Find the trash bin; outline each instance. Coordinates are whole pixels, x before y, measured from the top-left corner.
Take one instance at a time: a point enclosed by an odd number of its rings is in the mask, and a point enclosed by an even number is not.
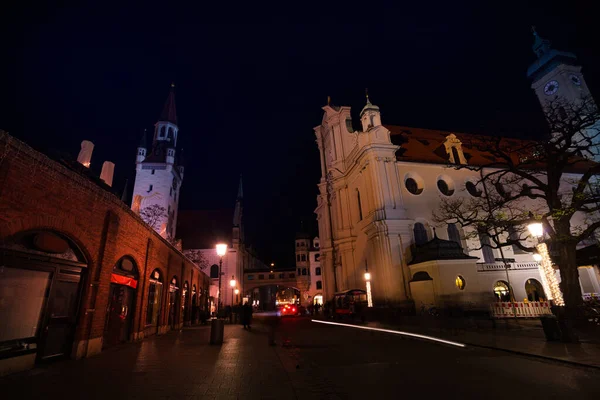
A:
[[[544,333],[547,341],[561,341],[561,331],[556,316],[552,315],[547,315],[549,316],[544,316],[540,317],[540,321],[541,321]]]
[[[223,343],[224,328],[224,321],[220,319],[213,319],[211,322],[211,326],[210,345],[214,345],[218,344],[219,345]]]

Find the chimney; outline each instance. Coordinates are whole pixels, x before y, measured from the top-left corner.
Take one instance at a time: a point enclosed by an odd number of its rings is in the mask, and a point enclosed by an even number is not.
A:
[[[81,149],[78,156],[77,161],[83,165],[88,168],[90,167],[92,154],[94,148],[94,144],[90,141],[84,140],[81,144]]]
[[[112,186],[113,177],[115,164],[111,162],[107,161],[106,160],[103,164],[101,173],[100,178],[102,180],[109,186]]]

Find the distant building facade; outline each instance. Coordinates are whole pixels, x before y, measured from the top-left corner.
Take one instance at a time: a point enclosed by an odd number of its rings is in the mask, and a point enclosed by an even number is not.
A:
[[[309,234],[302,233],[296,234],[295,247],[296,272],[298,289],[301,293],[301,305],[317,304],[323,304],[323,277],[320,260],[320,242],[318,237],[311,239]]]
[[[490,155],[462,145],[473,135],[396,126],[383,125],[379,107],[371,103],[368,99],[360,114],[361,130],[354,131],[350,107],[325,105],[322,123],[314,129],[319,150],[322,175],[320,181],[316,212],[318,220],[324,299],[331,300],[335,292],[354,289],[365,289],[364,273],[368,270],[371,274],[372,295],[375,305],[413,303],[417,306],[457,302],[485,305],[493,302],[508,301],[511,295],[517,301],[547,299],[542,287],[538,264],[533,257],[516,246],[503,247],[503,256],[495,249],[485,246],[489,238],[484,235],[468,240],[459,226],[451,223],[436,226],[432,220],[432,211],[438,209],[442,198],[468,198],[476,195],[482,188],[474,186],[480,177],[478,172],[467,169],[454,169],[455,165],[487,165]],[[571,53],[556,52],[536,34],[534,48],[538,59],[529,70],[535,92],[543,106],[548,96],[562,95],[570,101],[590,93]],[[600,276],[597,265],[579,268],[583,296],[600,293]],[[575,224],[586,225],[583,216],[576,216]],[[298,266],[303,269],[305,264],[301,259]],[[508,262],[510,269],[505,268],[504,261]]]
[[[253,269],[264,269],[268,267],[257,256],[253,250],[245,241],[243,221],[243,192],[242,179],[240,178],[237,197],[234,209],[194,211],[182,210],[179,222],[179,238],[180,236],[184,254],[200,253],[203,265],[200,266],[211,278],[210,294],[211,309],[215,312],[219,295],[219,266],[220,258],[216,252],[216,244],[221,243],[227,244],[228,250],[222,261],[221,290],[221,305],[226,306],[240,303],[246,295],[244,285],[244,270]],[[236,285],[232,288],[229,283],[232,279],[236,281]],[[240,292],[235,296],[235,288]]]

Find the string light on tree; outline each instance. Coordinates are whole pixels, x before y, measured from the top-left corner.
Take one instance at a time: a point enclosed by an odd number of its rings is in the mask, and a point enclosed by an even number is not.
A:
[[[528,228],[532,236],[534,236],[538,242],[536,246],[537,254],[534,254],[534,259],[539,262],[539,269],[543,287],[549,300],[553,301],[554,305],[561,306],[565,305],[563,298],[552,262],[550,258],[547,245],[539,240],[543,235],[543,225],[538,222],[533,222],[528,225]]]

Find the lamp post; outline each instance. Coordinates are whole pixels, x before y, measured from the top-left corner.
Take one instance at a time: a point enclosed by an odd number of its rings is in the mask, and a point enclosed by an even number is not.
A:
[[[365,265],[365,269],[364,278],[366,282],[367,300],[367,305],[369,308],[373,307],[372,294],[371,289],[371,285],[370,281],[371,279],[371,275],[368,271],[368,267],[366,263]]]
[[[221,294],[222,266],[223,256],[226,254],[227,250],[227,245],[225,244],[217,244],[216,247],[217,254],[220,258],[219,265],[219,280],[217,308],[217,315],[218,317],[221,307]]]
[[[234,291],[235,293],[236,299],[236,303],[238,303],[238,296],[240,291],[238,291],[240,290],[236,288]]]
[[[235,280],[233,275],[232,274],[232,279],[230,281],[230,285],[232,294],[231,301],[232,307],[234,303],[233,299],[235,286],[236,286],[236,280]]]
[[[542,240],[544,233],[543,224],[537,221],[533,220],[528,226],[529,233],[535,238],[537,253],[533,256],[535,260],[539,262],[539,269],[540,275],[546,296],[548,300],[552,300],[553,304],[559,306],[564,306],[564,301],[549,254],[547,245]]]

